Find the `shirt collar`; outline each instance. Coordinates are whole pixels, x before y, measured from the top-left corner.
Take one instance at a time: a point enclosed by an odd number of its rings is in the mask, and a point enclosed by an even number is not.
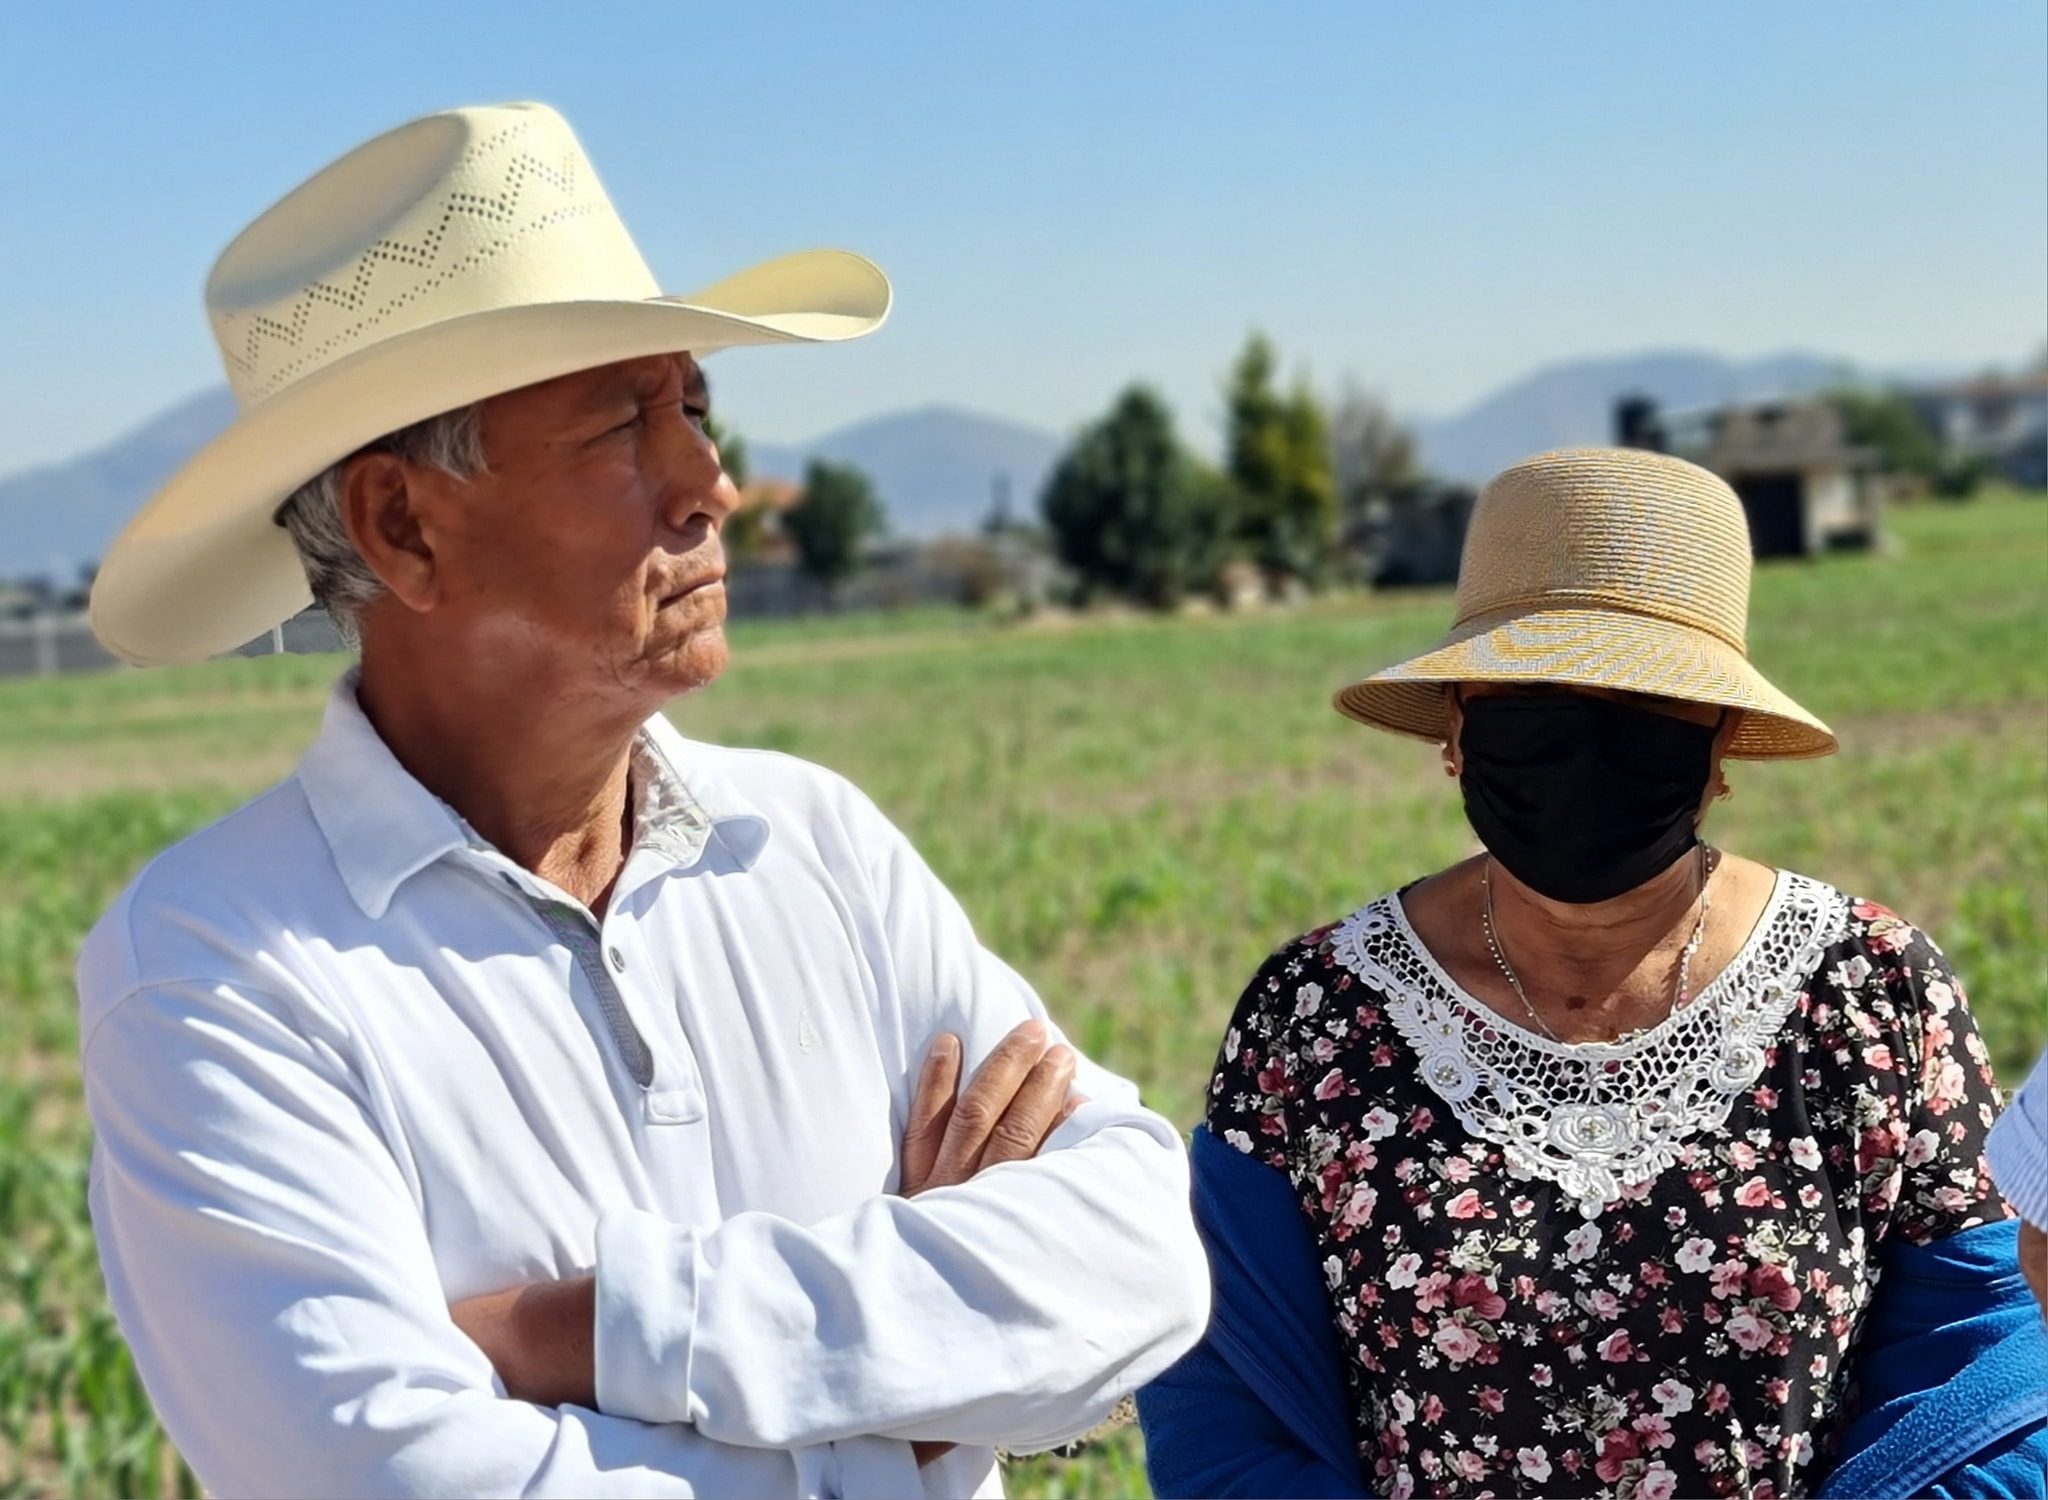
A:
[[[681,868],[693,865],[710,843],[721,847],[741,869],[751,867],[767,843],[771,825],[767,817],[722,774],[709,765],[703,747],[685,738],[663,714],[656,714],[647,720],[635,742],[636,845],[647,841],[671,854]]]
[[[456,811],[420,784],[393,756],[360,707],[356,694],[361,669],[351,666],[330,693],[320,733],[299,762],[296,775],[351,896],[369,919],[381,918],[403,881],[454,851],[488,846]],[[682,869],[693,866],[714,841],[742,868],[751,866],[767,842],[769,822],[724,778],[702,764],[693,747],[658,713],[645,723],[632,748],[631,782],[635,808],[635,848],[649,848]]]

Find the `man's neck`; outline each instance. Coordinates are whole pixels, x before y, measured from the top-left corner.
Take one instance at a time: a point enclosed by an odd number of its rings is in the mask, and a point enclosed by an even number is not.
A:
[[[635,712],[562,704],[555,695],[493,674],[437,673],[431,680],[365,649],[357,701],[386,746],[409,774],[454,809],[484,838],[517,864],[548,879],[601,914],[630,846],[629,775],[632,743],[644,719]]]

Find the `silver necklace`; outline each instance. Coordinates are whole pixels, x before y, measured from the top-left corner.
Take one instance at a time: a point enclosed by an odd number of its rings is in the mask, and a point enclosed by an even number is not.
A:
[[[1689,974],[1691,961],[1701,945],[1710,902],[1708,894],[1709,854],[1707,846],[1700,842],[1698,848],[1698,914],[1691,934],[1680,954],[1672,1001],[1665,1017],[1652,1024],[1660,1024],[1688,1004],[1692,997]],[[1497,936],[1490,879],[1493,857],[1489,852],[1482,868],[1482,926],[1488,947],[1499,968],[1529,1015],[1552,1041],[1565,1045],[1542,1015],[1531,1003]]]

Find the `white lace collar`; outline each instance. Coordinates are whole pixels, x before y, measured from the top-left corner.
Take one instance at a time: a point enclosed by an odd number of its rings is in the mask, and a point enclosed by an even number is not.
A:
[[[1847,928],[1847,899],[1822,882],[1781,871],[1765,910],[1739,953],[1687,1006],[1654,1026],[1611,1043],[1562,1044],[1512,1023],[1462,990],[1419,941],[1396,895],[1383,896],[1339,925],[1332,942],[1337,961],[1385,997],[1387,1013],[1418,1057],[1421,1076],[1470,1133],[1502,1147],[1510,1171],[1555,1183],[1588,1219],[1671,1166],[1686,1139],[1724,1124],[1736,1096],[1753,1086],[1765,1067],[1765,1047],[1797,1004],[1806,977]]]

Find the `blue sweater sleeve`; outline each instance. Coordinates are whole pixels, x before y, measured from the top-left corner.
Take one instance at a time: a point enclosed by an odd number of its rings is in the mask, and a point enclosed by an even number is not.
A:
[[[1215,1289],[1211,1325],[1199,1346],[1137,1395],[1151,1485],[1159,1496],[1252,1496],[1357,1497],[1367,1494],[1354,1443],[1349,1393],[1313,1239],[1284,1175],[1230,1148],[1206,1129],[1196,1129],[1191,1147],[1195,1218],[1210,1257]]]
[[[1336,1500],[1365,1494],[1357,1478],[1341,1474],[1313,1455],[1209,1341],[1205,1341],[1138,1394],[1138,1408],[1146,1442],[1147,1471],[1154,1494],[1163,1498],[1284,1496]]]
[[[1949,1471],[1921,1492],[1927,1500],[2041,1500],[2048,1492],[2048,1435],[2037,1421],[2029,1431],[2012,1434],[1994,1444],[1994,1449]]]
[[[2048,1331],[2017,1267],[2017,1224],[2010,1221],[1975,1227],[1924,1245],[1896,1244],[1889,1253],[1857,1358],[1861,1410],[1845,1434],[1841,1461],[1819,1492],[1823,1497],[1894,1495],[2041,1497],[2048,1489]]]

